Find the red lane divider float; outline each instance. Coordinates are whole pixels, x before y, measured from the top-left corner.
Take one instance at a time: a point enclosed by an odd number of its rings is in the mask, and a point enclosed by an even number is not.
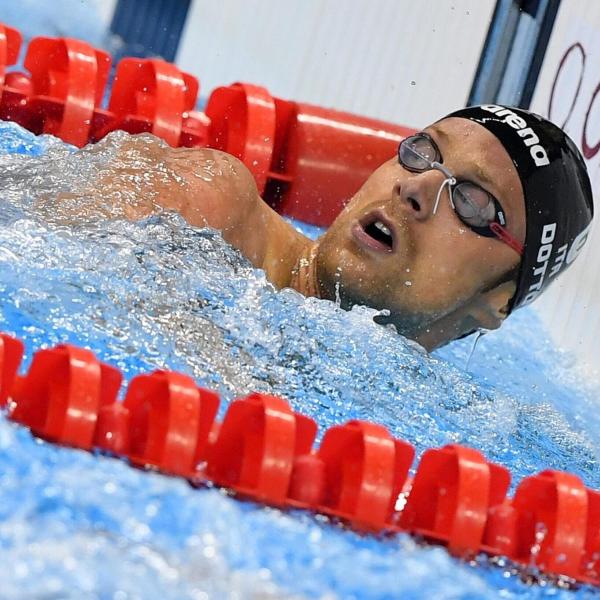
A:
[[[21,35],[17,30],[4,25],[0,24],[0,91],[5,84],[6,66],[15,64],[17,61],[22,41]]]
[[[22,35],[16,30],[0,23],[0,118],[6,120],[15,120],[20,117],[24,118],[26,112],[25,108],[28,97],[32,95],[32,88],[30,79],[24,74],[17,72],[7,72],[6,68],[17,63],[22,41]]]
[[[17,377],[14,381],[11,393],[15,405],[11,413],[12,419],[28,426],[36,435],[45,439],[89,450],[93,447],[95,430],[98,414],[101,406],[114,402],[122,379],[121,373],[115,368],[98,361],[90,351],[67,345],[60,345],[55,348],[36,352],[26,377]]]
[[[108,78],[112,58],[107,53],[92,47],[87,43],[72,39],[58,39],[39,37],[30,42],[24,64],[31,74],[33,92],[27,103],[29,120],[22,124],[35,133],[46,133],[54,135],[69,143],[80,147],[85,145],[92,136],[92,132],[106,116],[99,107]]]
[[[207,476],[216,483],[233,489],[239,493],[276,505],[285,505],[295,457],[310,450],[317,431],[316,423],[311,419],[292,411],[288,404],[282,399],[262,394],[252,394],[246,399],[232,401],[208,454]]]
[[[98,138],[115,129],[121,129],[133,134],[137,133],[148,132],[160,137],[172,146],[191,145],[197,146],[205,145],[207,134],[205,130],[209,121],[199,116],[194,117],[192,113],[196,102],[199,86],[197,79],[190,75],[182,72],[174,65],[159,59],[145,59],[123,58],[117,68],[108,110],[114,114],[114,121],[110,123],[99,133]]]
[[[127,454],[132,463],[142,466],[153,466],[172,474],[193,478],[204,474],[199,472],[198,465],[206,460],[209,436],[219,405],[219,397],[213,392],[197,387],[190,377],[177,373],[162,371],[156,371],[149,375],[142,375],[134,378],[129,385],[124,402],[129,417]]]
[[[414,448],[406,442],[393,438],[382,425],[353,420],[344,425],[331,427],[325,434],[316,456],[324,463],[325,476],[320,496],[321,502],[316,505],[316,510],[342,518],[358,528],[376,531],[393,527],[396,501],[406,481],[409,469],[414,458]]]
[[[422,457],[419,469],[413,481],[411,493],[412,502],[408,504],[402,514],[400,523],[403,528],[426,537],[446,541],[450,552],[461,555],[470,555],[481,547],[489,510],[504,501],[510,482],[510,474],[506,468],[488,462],[479,451],[455,445],[448,445],[440,449],[428,449]]]
[[[275,101],[265,88],[249,84],[237,83],[227,87],[219,87],[211,94],[206,107],[206,114],[211,123],[209,145],[214,148],[226,151],[240,159],[245,163],[254,175],[260,195],[264,193],[273,160],[276,130],[276,114]]]
[[[522,479],[512,499],[506,496],[511,479],[508,469],[490,462],[477,450],[453,444],[424,452],[412,480],[408,474],[414,459],[413,445],[395,438],[381,425],[355,420],[327,429],[318,448],[313,448],[318,428],[314,420],[292,410],[284,399],[257,393],[231,402],[221,423],[215,420],[220,400],[214,392],[198,387],[189,376],[164,370],[138,376],[130,382],[122,402],[116,398],[123,377],[118,370],[99,361],[90,351],[65,344],[36,352],[26,375],[17,375],[23,354],[23,343],[5,334],[0,334],[0,398],[7,407],[9,418],[28,427],[36,435],[50,442],[88,450],[99,449],[129,460],[131,464],[186,478],[196,484],[208,480],[246,497],[269,505],[305,509],[336,517],[361,532],[408,532],[445,546],[455,555],[469,557],[479,552],[506,556],[516,563],[600,587],[600,492],[586,488],[576,475],[550,470]]]
[[[84,42],[68,38],[34,38],[27,49],[24,64],[29,73],[6,70],[17,62],[21,44],[19,31],[0,24],[0,119],[15,121],[36,134],[49,133],[79,147],[98,141],[113,130],[121,129],[133,134],[148,132],[160,137],[172,146],[209,147],[225,151],[241,159],[252,173],[263,198],[279,212],[319,226],[328,226],[376,167],[394,156],[399,141],[415,131],[409,128],[355,115],[273,97],[265,88],[247,83],[239,83],[215,89],[209,96],[205,114],[195,110],[199,86],[198,80],[174,65],[159,59],[124,58],[118,64],[107,107],[101,107],[111,65],[110,55]]]

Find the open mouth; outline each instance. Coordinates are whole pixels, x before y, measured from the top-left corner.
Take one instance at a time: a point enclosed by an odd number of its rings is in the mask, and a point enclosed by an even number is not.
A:
[[[375,251],[389,253],[393,252],[394,248],[394,234],[391,224],[380,215],[369,215],[366,219],[361,222],[356,224],[353,230],[355,237],[364,245]]]

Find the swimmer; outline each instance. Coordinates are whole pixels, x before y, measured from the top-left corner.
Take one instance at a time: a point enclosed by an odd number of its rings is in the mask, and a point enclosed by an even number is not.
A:
[[[340,301],[344,308],[365,304],[381,311],[376,321],[394,325],[399,332],[430,350],[480,329],[496,329],[513,310],[534,300],[575,258],[586,240],[593,214],[592,192],[584,161],[572,141],[559,128],[543,118],[521,109],[488,105],[458,110],[400,143],[397,155],[377,168],[329,228],[316,242],[303,236],[261,200],[249,170],[233,156],[209,149],[173,149],[156,143],[148,136],[129,137],[120,147],[114,169],[104,174],[99,194],[127,204],[122,213],[129,218],[142,218],[158,208],[178,211],[191,225],[215,227],[277,287],[291,287],[305,295]]]

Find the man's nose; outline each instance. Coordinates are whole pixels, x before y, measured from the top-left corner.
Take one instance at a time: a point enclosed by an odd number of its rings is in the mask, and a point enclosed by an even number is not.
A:
[[[445,175],[439,171],[433,169],[425,172],[414,174],[410,177],[405,179],[401,182],[396,183],[394,190],[394,196],[400,204],[402,210],[414,218],[421,220],[425,220],[433,216],[437,198],[441,188],[446,180]],[[447,201],[449,190],[441,190],[442,195],[440,199],[440,204]]]

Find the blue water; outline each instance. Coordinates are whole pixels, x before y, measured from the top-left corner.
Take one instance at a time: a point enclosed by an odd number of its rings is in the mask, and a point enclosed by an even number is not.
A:
[[[473,340],[464,340],[430,356],[372,321],[373,311],[363,308],[346,313],[330,302],[304,298],[290,290],[278,292],[214,231],[189,228],[177,215],[164,214],[134,223],[89,213],[73,220],[55,199],[57,192],[84,191],[112,164],[125,134],[117,134],[94,149],[76,153],[53,138],[36,138],[12,124],[0,124],[0,328],[26,341],[28,362],[33,350],[66,341],[92,348],[100,358],[122,368],[127,378],[160,366],[183,371],[222,394],[224,407],[230,399],[257,389],[285,396],[297,410],[315,417],[321,429],[356,417],[383,423],[397,436],[411,441],[419,451],[452,441],[473,445],[511,470],[516,479],[547,467],[574,471],[591,487],[600,488],[600,423],[595,382],[581,380],[569,356],[554,350],[533,311],[526,308],[480,342],[467,373],[464,369]],[[492,565],[482,556],[472,565],[451,559],[442,548],[420,547],[406,535],[384,540],[356,535],[303,512],[283,512],[232,499],[216,489],[193,489],[180,480],[130,469],[123,462],[37,442],[26,430],[0,418],[0,598],[171,599],[198,598],[503,598],[592,597],[593,590],[564,591],[550,584],[528,586],[507,566]],[[86,204],[85,191],[73,203]]]

